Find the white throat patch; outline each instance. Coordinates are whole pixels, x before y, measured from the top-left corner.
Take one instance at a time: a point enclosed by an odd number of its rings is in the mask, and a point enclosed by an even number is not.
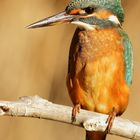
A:
[[[113,22],[118,25],[120,25],[120,23],[118,19],[115,15],[112,15],[108,17],[108,21],[109,20]]]
[[[74,24],[78,25],[78,26],[87,30],[95,30],[96,26],[95,25],[91,25],[80,21],[73,21],[70,23]]]

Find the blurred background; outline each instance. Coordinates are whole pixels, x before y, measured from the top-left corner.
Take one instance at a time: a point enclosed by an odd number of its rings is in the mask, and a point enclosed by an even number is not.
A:
[[[17,100],[20,96],[31,95],[38,95],[55,103],[73,106],[72,105],[67,92],[65,82],[67,71],[68,52],[72,36],[76,27],[73,25],[61,25],[52,27],[33,30],[28,30],[24,27],[29,24],[43,18],[63,10],[69,1],[69,0],[32,0],[0,0],[0,18],[1,16],[0,25],[0,100]],[[22,118],[0,117],[0,140],[58,140],[56,139],[64,140],[84,140],[85,136],[85,133],[83,129],[69,125],[46,120],[26,118]],[[124,28],[128,33],[133,45],[134,55],[134,76],[131,96],[129,105],[122,117],[127,118],[131,120],[140,121],[140,112],[139,108],[140,104],[140,71],[140,31],[140,0],[131,1],[133,0],[122,0],[126,15],[124,26]],[[126,140],[124,138],[113,136],[108,136],[108,140]]]

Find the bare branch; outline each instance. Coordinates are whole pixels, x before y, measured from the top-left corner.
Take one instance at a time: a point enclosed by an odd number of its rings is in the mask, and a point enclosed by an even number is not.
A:
[[[48,101],[37,96],[32,97],[30,96],[26,97],[22,97],[18,100],[13,102],[7,101],[0,101],[0,116],[6,116],[31,117],[45,119],[53,120],[66,123],[71,124],[71,114],[72,108],[67,106],[60,105],[54,104]],[[78,126],[83,127],[87,130],[92,131],[104,131],[107,125],[105,122],[106,122],[108,116],[106,115],[101,114],[93,112],[90,112],[85,110],[81,110],[79,114],[77,116],[76,122],[72,124],[74,125]],[[140,123],[124,119],[117,117],[114,122],[113,125],[112,130],[111,128],[110,134],[114,134],[117,135],[136,140],[140,140]]]

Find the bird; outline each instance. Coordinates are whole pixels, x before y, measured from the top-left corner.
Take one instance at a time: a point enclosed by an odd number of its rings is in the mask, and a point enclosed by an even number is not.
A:
[[[72,0],[66,7],[64,11],[31,24],[27,28],[31,29],[35,28],[51,26],[59,24],[75,24],[77,27],[71,42],[69,54],[68,69],[67,79],[66,81],[69,94],[74,106],[72,112],[72,120],[75,121],[77,113],[79,113],[81,109],[92,111],[109,115],[107,122],[108,123],[106,131],[104,132],[86,131],[86,140],[105,140],[107,134],[110,130],[113,124],[113,121],[116,116],[120,116],[126,109],[128,104],[130,91],[131,89],[133,74],[133,51],[131,42],[127,34],[124,30],[122,26],[124,19],[124,11],[120,0]]]

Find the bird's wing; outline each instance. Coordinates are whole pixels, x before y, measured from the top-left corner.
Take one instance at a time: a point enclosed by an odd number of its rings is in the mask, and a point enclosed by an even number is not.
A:
[[[133,52],[132,45],[128,36],[126,32],[121,29],[119,29],[119,31],[122,37],[122,40],[124,48],[124,57],[126,66],[125,73],[125,78],[127,82],[128,85],[131,85],[132,84],[133,70]]]

